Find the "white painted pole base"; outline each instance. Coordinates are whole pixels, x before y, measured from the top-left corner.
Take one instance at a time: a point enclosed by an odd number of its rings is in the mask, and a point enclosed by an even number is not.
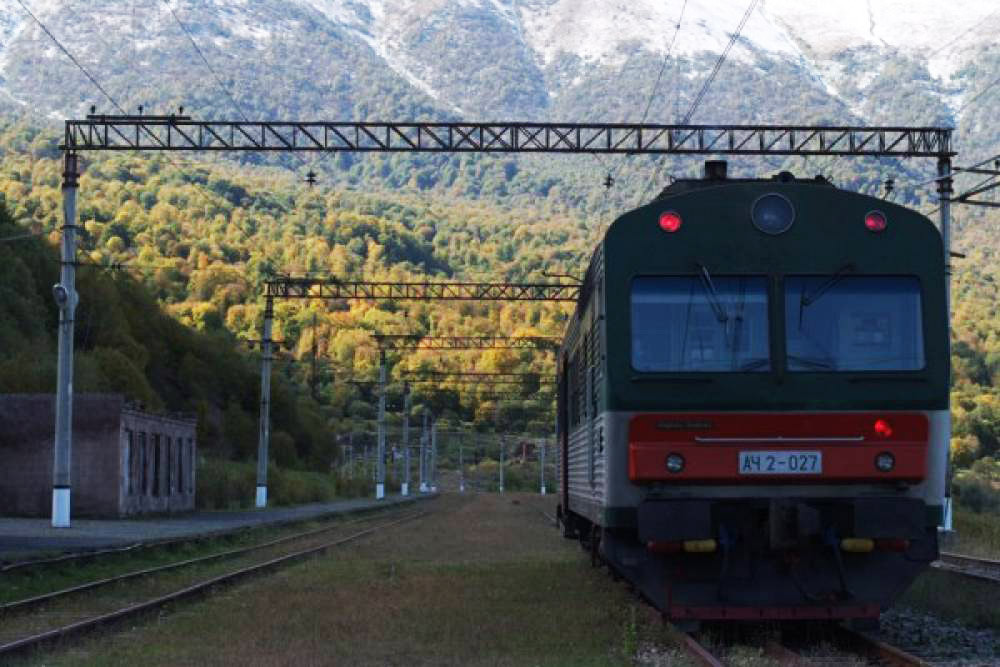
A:
[[[943,505],[943,523],[942,530],[946,532],[951,532],[953,529],[953,516],[952,497],[943,497],[944,504]]]
[[[66,528],[70,527],[70,488],[54,488],[52,502],[52,527],[59,528]]]
[[[267,505],[267,486],[256,486],[256,508],[265,508]]]
[[[408,496],[409,494],[409,487],[408,483],[402,483],[401,486],[401,495],[404,496]]]
[[[464,493],[465,489],[464,481],[462,481],[461,480],[459,489],[460,493]]]
[[[502,494],[504,493],[504,487],[505,486],[501,485],[499,487],[499,493]]]
[[[543,484],[541,487],[540,494],[541,495],[546,495],[546,488]]]
[[[419,489],[421,493],[426,493],[428,490],[427,484],[422,482]]]
[[[380,483],[376,485],[376,499],[383,499],[385,496],[385,485]]]

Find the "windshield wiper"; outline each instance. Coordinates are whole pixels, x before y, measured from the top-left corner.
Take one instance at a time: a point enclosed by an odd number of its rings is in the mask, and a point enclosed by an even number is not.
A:
[[[739,371],[751,371],[770,365],[770,358],[761,358],[748,361],[739,366]]]
[[[710,305],[715,313],[717,320],[721,323],[726,323],[729,318],[722,304],[709,272],[706,266],[702,264],[698,264],[700,271],[700,276],[702,284],[709,298]]]
[[[799,329],[801,332],[803,325],[803,321],[804,309],[818,300],[838,283],[847,274],[855,271],[857,266],[852,262],[848,262],[841,267],[822,284],[815,290],[807,294],[804,287],[800,299],[798,315],[798,321]]]
[[[838,269],[830,278],[811,293],[807,294],[803,291],[800,301],[800,306],[805,307],[810,305],[818,300],[833,287],[847,274],[855,271],[856,267],[853,262],[849,262]]]
[[[801,365],[817,368],[828,369],[834,369],[833,362],[821,359],[801,357],[789,354],[787,356],[788,361],[794,362]]]

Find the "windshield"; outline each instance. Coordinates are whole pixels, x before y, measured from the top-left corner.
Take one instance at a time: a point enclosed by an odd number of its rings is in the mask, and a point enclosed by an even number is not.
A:
[[[896,277],[852,276],[840,274],[833,276],[788,276],[785,281],[785,323],[788,371],[909,371],[922,369],[925,365],[919,280],[912,277]]]
[[[643,277],[633,279],[631,293],[632,366],[635,370],[645,372],[769,372],[767,281],[765,277],[731,276],[714,276],[703,266],[699,276]]]

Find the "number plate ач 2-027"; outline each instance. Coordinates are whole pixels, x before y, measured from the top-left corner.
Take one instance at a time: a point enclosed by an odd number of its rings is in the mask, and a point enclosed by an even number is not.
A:
[[[739,456],[739,473],[748,475],[817,474],[822,474],[822,453],[818,451],[789,451],[740,451]]]

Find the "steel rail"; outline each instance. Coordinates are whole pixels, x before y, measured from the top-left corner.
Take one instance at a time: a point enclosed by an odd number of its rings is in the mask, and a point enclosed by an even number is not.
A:
[[[352,534],[324,544],[288,554],[207,579],[170,593],[74,623],[0,645],[0,656],[9,656],[36,649],[55,641],[76,637],[92,630],[128,619],[165,606],[169,604],[199,596],[222,584],[228,584],[296,562],[315,555],[321,555],[330,549],[411,520],[426,516],[429,512],[420,512]]]
[[[381,518],[382,514],[356,518],[348,521],[286,536],[257,544],[184,560],[95,580],[31,597],[0,604],[0,617],[7,614],[20,612],[43,603],[130,580],[183,568],[189,566],[237,557],[286,543],[311,537],[363,522]]]
[[[982,558],[947,552],[940,552],[938,561],[932,564],[936,568],[946,571],[955,573],[979,580],[983,580],[996,583],[1000,582],[1000,560]]]
[[[0,574],[18,570],[60,564],[141,550],[156,548],[166,548],[230,536],[265,528],[285,527],[312,521],[323,521],[339,516],[347,516],[385,509],[377,505],[342,511],[333,511],[312,516],[227,528],[184,536],[137,542],[121,546],[92,550],[73,552],[54,557],[24,560],[0,564]],[[408,505],[419,500],[415,498],[411,500],[398,501],[397,505]]]
[[[767,642],[764,648],[764,653],[784,667],[797,667],[806,664],[806,660],[801,655],[777,641],[772,640]]]
[[[694,637],[692,633],[682,632],[674,628],[682,637],[683,647],[698,663],[707,667],[724,667],[724,664],[717,658]]]
[[[852,650],[896,667],[932,667],[930,663],[904,650],[862,633],[843,626],[837,626],[837,631],[841,638]]]

